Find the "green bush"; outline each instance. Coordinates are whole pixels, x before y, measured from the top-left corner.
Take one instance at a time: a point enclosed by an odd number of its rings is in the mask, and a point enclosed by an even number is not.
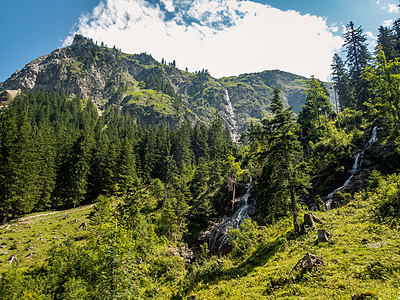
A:
[[[230,229],[228,232],[228,237],[230,241],[231,241],[233,245],[232,256],[235,257],[245,254],[247,254],[256,246],[256,242],[258,235],[257,223],[249,218],[246,218],[244,223],[240,225],[240,229]]]

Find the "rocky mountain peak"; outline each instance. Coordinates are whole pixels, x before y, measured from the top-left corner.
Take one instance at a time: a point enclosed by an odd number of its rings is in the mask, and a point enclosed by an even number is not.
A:
[[[71,47],[80,47],[84,46],[88,44],[93,44],[93,40],[91,39],[78,34],[77,33],[74,37],[73,44],[72,42]]]

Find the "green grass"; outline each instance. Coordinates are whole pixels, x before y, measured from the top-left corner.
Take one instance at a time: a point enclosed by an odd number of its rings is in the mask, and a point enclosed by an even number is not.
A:
[[[131,91],[127,92],[127,95],[131,95],[132,99],[128,103],[128,105],[138,105],[148,107],[152,107],[153,111],[159,112],[166,115],[172,115],[175,111],[173,107],[173,103],[171,97],[158,91],[147,89],[143,89],[138,91]]]
[[[263,226],[258,229],[258,235],[251,248],[242,256],[213,257],[197,262],[185,271],[179,269],[177,275],[172,267],[171,279],[166,282],[149,283],[148,290],[155,291],[150,298],[155,299],[168,299],[175,295],[177,299],[185,299],[190,294],[195,294],[201,299],[348,299],[356,295],[370,296],[362,299],[398,299],[400,295],[400,235],[399,231],[377,222],[373,203],[356,196],[354,201],[339,209],[314,213],[323,221],[314,228],[305,229],[301,234],[293,234],[290,218],[282,220],[273,226]],[[79,229],[79,225],[87,221],[91,206],[68,210],[68,211],[33,214],[0,227],[0,245],[7,247],[0,250],[10,254],[0,256],[3,261],[0,266],[2,272],[10,270],[11,266],[7,261],[11,254],[16,254],[19,260],[17,267],[22,271],[34,265],[40,265],[47,257],[48,250],[55,244],[60,244],[68,237],[85,237],[87,231]],[[303,271],[292,269],[307,252],[314,254],[323,259],[324,265]],[[317,243],[317,229],[327,229],[331,234],[329,243]],[[31,252],[36,253],[29,260],[25,257]],[[31,245],[35,246],[33,250],[26,250]],[[84,239],[78,243],[85,244]],[[155,254],[153,260],[160,256]]]
[[[17,268],[23,271],[31,266],[36,266],[41,265],[48,256],[48,252],[53,245],[57,245],[62,243],[69,237],[81,239],[80,243],[84,243],[84,238],[86,235],[86,231],[78,228],[84,221],[89,225],[88,215],[93,205],[62,211],[47,212],[35,213],[12,221],[0,227],[0,273],[7,271],[13,267],[8,261],[11,255],[16,255],[18,261]],[[32,252],[32,258],[26,257]]]
[[[360,294],[370,295],[374,299],[400,299],[400,235],[398,231],[374,222],[374,217],[371,210],[371,203],[359,200],[342,208],[325,212],[315,213],[324,222],[316,228],[309,230],[298,236],[293,236],[289,219],[271,227],[264,227],[261,231],[260,243],[246,256],[231,260],[227,258],[219,259],[220,263],[210,266],[208,262],[197,270],[197,276],[189,283],[191,293],[197,294],[199,299],[348,299],[355,295]],[[298,270],[291,271],[295,265],[308,252],[316,255],[324,260],[324,266],[303,273]],[[329,243],[317,243],[317,229],[326,229],[332,234]]]

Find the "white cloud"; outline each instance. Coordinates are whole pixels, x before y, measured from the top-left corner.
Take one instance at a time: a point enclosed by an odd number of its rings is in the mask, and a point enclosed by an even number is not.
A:
[[[328,26],[324,18],[310,15],[303,15],[294,11],[281,11],[270,6],[244,0],[160,0],[162,5],[151,4],[145,0],[108,0],[99,4],[92,13],[81,17],[76,32],[111,46],[115,45],[124,52],[133,53],[147,52],[157,59],[164,58],[168,61],[176,60],[178,68],[188,67],[191,72],[205,68],[215,77],[235,75],[248,72],[256,72],[268,69],[278,69],[306,76],[314,75],[324,80],[329,77],[331,60],[335,50],[342,46],[342,38],[334,35],[338,28]],[[65,40],[64,45],[71,44],[71,36]]]
[[[382,9],[388,11],[390,13],[399,13],[400,11],[400,7],[396,4],[391,3],[387,3],[382,5]],[[378,1],[377,4],[379,4]]]
[[[382,22],[382,26],[387,27],[389,27],[393,24],[394,20],[392,19],[388,19],[390,20],[385,20]]]
[[[373,40],[378,38],[375,36],[374,35],[371,31],[367,31],[366,33],[365,31],[366,36],[370,39],[372,39]]]
[[[390,4],[392,3],[388,4],[388,11],[391,13],[398,13],[400,10],[400,8],[395,4]]]

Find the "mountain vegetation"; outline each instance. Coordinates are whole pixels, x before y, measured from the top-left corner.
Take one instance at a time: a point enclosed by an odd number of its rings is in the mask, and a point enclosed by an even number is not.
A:
[[[192,73],[177,69],[174,62],[168,64],[164,59],[158,63],[151,55],[144,53],[132,55],[124,53],[117,49],[95,44],[91,39],[76,35],[72,45],[54,51],[50,54],[32,61],[21,70],[16,71],[12,76],[0,85],[0,90],[19,91],[41,89],[52,91],[62,91],[72,97],[77,96],[83,99],[90,99],[100,112],[109,107],[117,107],[130,116],[138,123],[145,125],[160,125],[164,122],[176,127],[183,119],[193,123],[209,124],[213,120],[215,113],[219,113],[232,134],[237,136],[246,130],[251,121],[258,121],[269,115],[269,103],[274,86],[280,85],[285,106],[293,106],[294,111],[298,114],[305,99],[303,92],[307,82],[307,78],[276,70],[218,79],[212,77],[206,69]]]
[[[344,35],[344,56],[334,55],[332,66],[333,90],[338,106],[331,106],[329,86],[313,77],[307,80],[278,71],[249,74],[215,80],[204,70],[193,74],[175,69],[175,63],[158,63],[147,54],[130,56],[78,36],[71,47],[60,49],[15,73],[2,87],[13,90],[26,88],[0,112],[0,209],[2,256],[11,255],[7,261],[1,261],[0,295],[4,299],[197,299],[296,299],[300,298],[355,299],[395,299],[400,297],[400,237],[399,233],[400,203],[400,93],[400,21],[396,20],[392,28],[381,27],[377,46],[373,54],[369,54],[363,29],[349,22]],[[297,115],[286,103],[289,93],[299,95],[302,88],[303,104]],[[235,130],[244,131],[238,143],[233,140]],[[96,65],[103,71],[94,82]],[[242,116],[232,115],[242,105]],[[267,87],[266,82],[274,82],[275,88]]]

